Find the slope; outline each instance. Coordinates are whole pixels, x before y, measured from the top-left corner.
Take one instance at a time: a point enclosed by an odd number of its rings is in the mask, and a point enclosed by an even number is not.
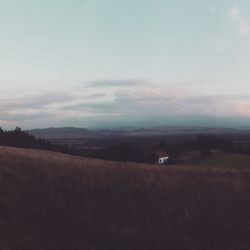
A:
[[[146,249],[200,249],[225,249],[229,250],[238,249],[247,249],[250,244],[250,219],[249,215],[250,199],[250,170],[225,169],[192,167],[162,167],[138,164],[120,163],[71,156],[58,153],[34,150],[0,147],[0,241],[1,249],[7,250],[14,249],[52,250],[57,249],[130,249],[135,250]]]

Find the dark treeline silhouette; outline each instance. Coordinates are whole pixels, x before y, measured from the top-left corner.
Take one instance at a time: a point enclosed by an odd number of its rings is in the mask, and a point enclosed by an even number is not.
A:
[[[66,153],[73,154],[75,153],[67,147],[66,146],[58,145],[52,143],[42,138],[36,138],[26,132],[21,130],[22,129],[18,127],[13,130],[9,130],[5,131],[0,127],[0,145],[16,147],[27,148],[40,149],[53,151]]]

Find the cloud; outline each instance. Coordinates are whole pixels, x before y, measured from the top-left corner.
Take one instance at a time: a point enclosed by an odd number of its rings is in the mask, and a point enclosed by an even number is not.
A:
[[[21,106],[26,107],[30,107],[34,108],[45,107],[52,104],[64,103],[70,101],[72,101],[74,97],[71,94],[63,92],[49,92],[45,93],[39,94],[32,96],[27,96],[27,99],[21,103]]]
[[[41,108],[51,104],[62,103],[69,101],[73,99],[72,95],[68,93],[57,91],[59,92],[44,92],[40,93],[36,92],[30,93],[22,92],[18,93],[18,91],[12,91],[15,93],[12,93],[11,97],[9,97],[4,95],[0,95],[1,98],[0,103],[0,110],[7,110],[15,108],[19,109],[22,108]]]
[[[97,94],[92,94],[87,96],[88,99],[97,98],[99,98],[106,97],[106,93],[95,93]]]
[[[219,116],[232,116],[239,115],[249,117],[250,113],[249,109],[250,105],[250,95],[229,95],[197,94],[193,91],[186,91],[187,87],[183,91],[179,91],[179,86],[176,90],[171,84],[166,86],[152,85],[144,86],[138,85],[134,88],[129,87],[125,88],[113,89],[111,96],[109,88],[104,92],[96,92],[95,89],[83,92],[76,92],[72,91],[71,93],[57,91],[33,92],[24,92],[15,91],[7,95],[0,92],[0,112],[1,124],[10,124],[27,127],[43,124],[64,126],[69,123],[72,126],[84,126],[91,123],[101,124],[105,121],[111,123],[114,121],[124,122],[129,121],[137,121],[137,124],[144,120],[151,121],[155,123],[160,122],[167,121],[168,117],[181,116],[190,117]]]
[[[104,116],[111,116],[116,114],[95,111],[87,107],[80,107],[82,103],[91,102],[91,101],[100,102],[108,98],[106,92],[86,91],[72,90],[68,92],[64,91],[34,91],[13,89],[5,91],[0,91],[0,126],[11,127],[19,126],[28,128],[46,126],[65,126],[69,120],[72,127],[74,125],[74,121],[83,121],[93,117],[92,119]]]
[[[238,33],[241,35],[246,35],[250,33],[250,23],[248,19],[246,17],[242,16],[241,11],[238,6],[235,6],[230,10],[229,15],[234,24],[236,25]]]
[[[35,110],[31,111],[25,110],[21,110],[23,111],[15,112],[11,112],[1,113],[1,119],[2,121],[13,122],[20,122],[27,121],[40,120],[40,121],[45,118],[48,119],[54,118],[53,117],[53,115],[49,113]]]
[[[141,86],[145,86],[149,84],[150,83],[144,80],[130,79],[127,80],[100,80],[90,81],[86,87],[93,88],[103,88],[116,87],[114,88],[121,87],[130,87]]]
[[[55,115],[56,110],[51,109],[49,105],[60,104],[73,100],[73,96],[71,94],[59,91],[55,92],[43,91],[45,92],[35,92],[13,90],[13,91],[9,92],[9,96],[4,93],[0,94],[0,116],[2,121],[14,121],[18,122],[23,121],[28,121],[46,118],[48,119],[53,117],[53,112]]]
[[[66,107],[65,110],[86,111],[93,114],[100,115],[105,115],[109,116],[109,114],[116,115],[122,117],[137,117],[138,119],[141,117],[156,117],[154,116],[162,117],[172,115],[194,115],[198,116],[209,115],[213,116],[226,115],[230,116],[232,114],[236,115],[240,111],[241,115],[245,112],[239,110],[243,103],[247,103],[250,105],[250,95],[201,95],[179,94],[172,92],[166,87],[152,87],[150,88],[144,88],[129,90],[130,89],[120,90],[115,92],[113,100],[97,100],[82,102]]]

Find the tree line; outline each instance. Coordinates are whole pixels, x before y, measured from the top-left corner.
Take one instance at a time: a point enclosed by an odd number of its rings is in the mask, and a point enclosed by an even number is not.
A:
[[[54,144],[47,140],[42,138],[37,138],[22,130],[20,129],[22,128],[17,127],[13,130],[3,130],[0,126],[0,145],[16,147],[25,148],[40,149],[53,151],[67,153],[73,154],[73,152],[66,146],[58,145]]]

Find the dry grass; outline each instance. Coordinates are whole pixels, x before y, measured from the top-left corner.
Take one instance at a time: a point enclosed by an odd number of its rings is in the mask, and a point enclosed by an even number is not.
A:
[[[0,147],[0,249],[8,250],[47,249],[94,249],[130,249],[134,250],[161,249],[219,250],[223,249],[232,250],[249,249],[250,245],[250,170],[246,168],[239,169],[233,168],[226,169],[206,166],[200,167],[185,166],[163,167],[141,164],[121,163],[90,159],[43,151]]]

